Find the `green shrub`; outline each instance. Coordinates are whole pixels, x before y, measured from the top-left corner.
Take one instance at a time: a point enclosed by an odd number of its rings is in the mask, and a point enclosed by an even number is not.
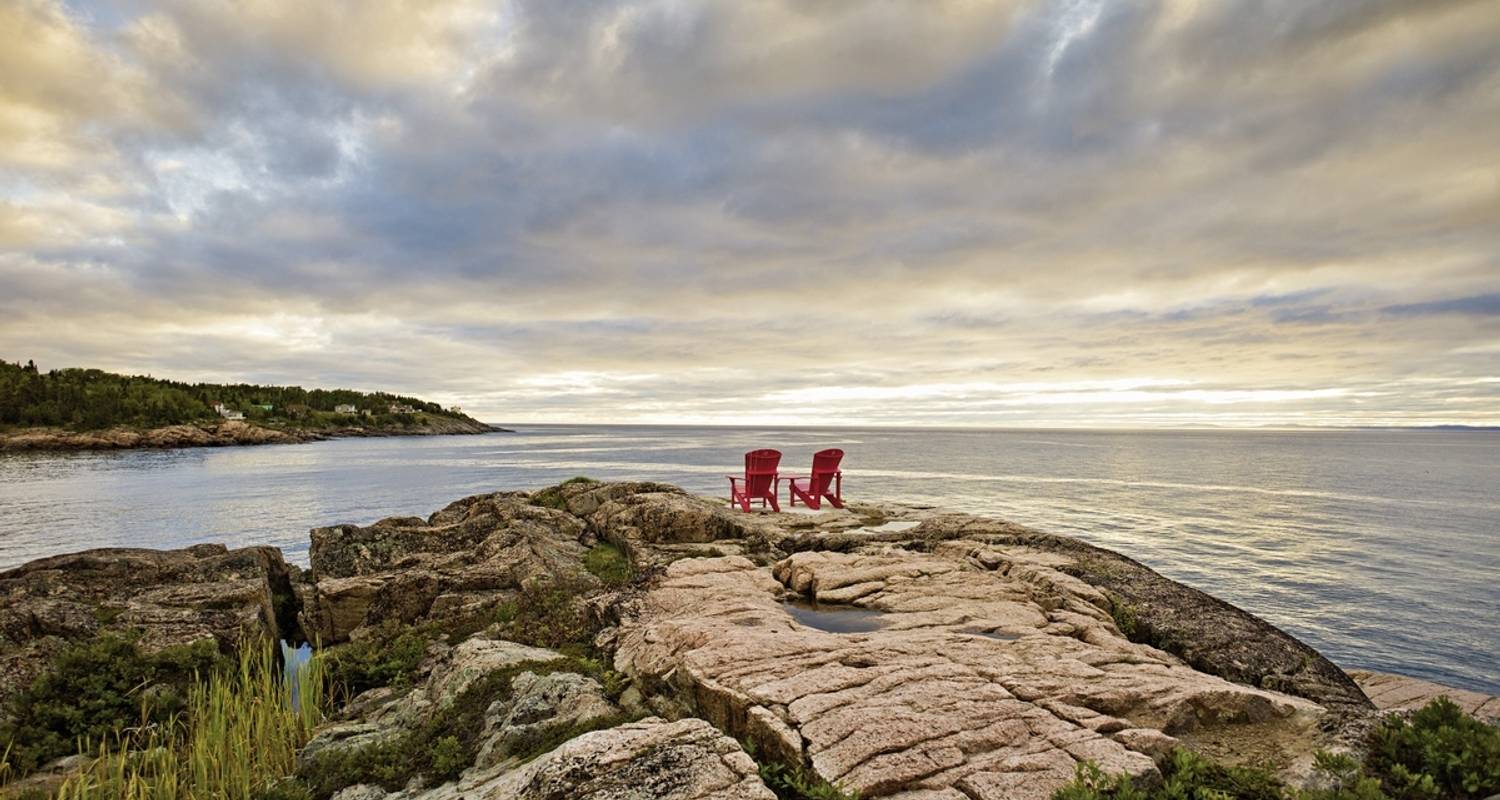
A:
[[[1406,719],[1399,715],[1387,715],[1372,734],[1368,755],[1363,765],[1347,755],[1316,754],[1317,789],[1295,790],[1261,769],[1224,766],[1186,750],[1175,750],[1161,766],[1163,781],[1159,786],[1136,786],[1128,776],[1106,776],[1093,763],[1080,764],[1075,780],[1054,795],[1054,800],[1476,800],[1500,793],[1500,728],[1471,718],[1447,698],[1438,698]]]
[[[1112,594],[1108,594],[1109,609],[1111,616],[1117,627],[1126,638],[1131,641],[1137,641],[1141,634],[1136,607]]]
[[[599,626],[588,615],[579,598],[586,594],[586,588],[565,581],[529,585],[518,591],[515,597],[499,606],[496,613],[500,638],[528,645],[556,649],[574,645],[590,646]]]
[[[616,587],[627,584],[635,578],[635,571],[631,562],[624,552],[614,545],[607,542],[601,542],[590,549],[585,557],[584,567],[607,586]]]
[[[1151,787],[1138,786],[1128,775],[1110,776],[1103,774],[1095,764],[1086,762],[1079,765],[1073,782],[1054,794],[1054,800],[1285,800],[1287,788],[1275,776],[1266,771],[1248,767],[1233,767],[1222,765],[1189,750],[1176,749],[1160,765],[1163,780],[1160,785]]]
[[[456,776],[471,763],[472,759],[455,734],[439,737],[433,744],[431,757],[433,774],[442,777]]]
[[[432,633],[422,628],[402,628],[397,631],[390,629],[381,631],[367,638],[328,649],[325,654],[329,682],[347,699],[370,689],[386,686],[408,686],[426,657]]]
[[[1386,717],[1374,733],[1366,770],[1380,781],[1385,792],[1397,800],[1425,800],[1429,798],[1452,798],[1459,800],[1488,797],[1500,792],[1500,727],[1485,724],[1469,716],[1450,700],[1441,697],[1414,713],[1409,721],[1395,715]]]
[[[211,639],[147,654],[138,648],[135,636],[108,632],[85,642],[73,644],[54,656],[30,686],[13,697],[0,724],[0,747],[8,748],[8,770],[24,776],[55,758],[77,753],[79,740],[103,741],[122,727],[151,728],[167,723],[185,708],[188,692],[199,675],[207,675],[224,662],[216,644]]]
[[[825,781],[815,773],[800,767],[792,767],[777,761],[763,763],[759,764],[759,774],[763,782],[781,800],[859,800],[858,793],[845,791],[836,785]]]
[[[764,784],[781,800],[859,800],[859,793],[845,790],[800,765],[790,765],[778,760],[761,758],[753,739],[740,741],[743,750],[758,764],[758,774]]]
[[[1321,751],[1315,754],[1316,770],[1320,777],[1321,788],[1304,791],[1295,795],[1298,800],[1389,800],[1382,791],[1378,780],[1366,775],[1360,763],[1347,754],[1332,754]]]

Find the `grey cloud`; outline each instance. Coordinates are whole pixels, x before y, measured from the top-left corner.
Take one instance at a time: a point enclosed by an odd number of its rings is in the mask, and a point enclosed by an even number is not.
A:
[[[0,340],[18,357],[174,374],[340,383],[434,393],[507,419],[718,418],[762,413],[766,393],[812,387],[856,400],[798,405],[795,413],[816,420],[1054,421],[1079,418],[1181,422],[1220,412],[1237,424],[1288,414],[1320,420],[1498,418],[1483,353],[1500,341],[1493,287],[1500,200],[1491,144],[1500,125],[1500,22],[1476,3],[1352,3],[766,3],[522,2],[497,15],[489,5],[372,3],[358,13],[323,5],[160,2],[83,22],[56,6],[29,4],[79,70],[39,75],[66,90],[53,100],[0,86],[0,99],[45,109],[68,143],[64,157],[0,174],[0,268]],[[922,387],[1056,382],[1175,378],[1228,401],[1223,407],[1165,387],[1052,407],[1010,391],[971,389],[972,412]],[[147,115],[122,113],[142,93],[161,99]],[[121,79],[79,84],[112,63]],[[90,131],[101,131],[109,147],[89,154]],[[896,393],[879,402],[856,399],[868,388]]]
[[[1383,309],[1385,313],[1398,316],[1418,316],[1440,314],[1453,314],[1483,316],[1500,316],[1500,293],[1485,294],[1416,303],[1391,305]]]

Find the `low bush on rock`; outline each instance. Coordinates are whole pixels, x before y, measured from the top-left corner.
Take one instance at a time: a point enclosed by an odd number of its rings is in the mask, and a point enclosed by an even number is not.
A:
[[[1374,733],[1366,770],[1378,777],[1385,791],[1394,798],[1420,800],[1428,798],[1486,798],[1500,792],[1500,726],[1488,725],[1466,714],[1450,700],[1441,697],[1413,714],[1409,721],[1395,715],[1387,717]]]
[[[628,556],[616,546],[607,542],[601,542],[590,549],[585,556],[584,567],[608,587],[622,586],[632,581],[636,574]]]
[[[329,649],[326,653],[328,680],[345,698],[352,698],[367,690],[380,687],[409,685],[426,656],[432,637],[429,631],[419,628],[403,628],[398,631],[393,629],[379,632],[366,638]]]
[[[170,648],[151,654],[143,652],[132,635],[106,633],[86,642],[71,645],[52,658],[43,672],[24,690],[13,697],[0,722],[0,751],[7,751],[8,769],[22,776],[56,758],[76,753],[80,739],[100,742],[124,727],[148,729],[165,725],[185,709],[189,691],[200,675],[207,675],[226,662],[212,639]]]
[[[1054,795],[1054,800],[1479,800],[1500,793],[1500,727],[1488,725],[1465,714],[1455,703],[1441,697],[1406,718],[1396,714],[1385,717],[1372,734],[1368,755],[1363,765],[1347,755],[1317,754],[1318,788],[1300,790],[1289,787],[1264,770],[1244,767],[1226,767],[1187,750],[1175,750],[1161,766],[1163,781],[1155,786],[1138,785],[1128,776],[1107,776],[1091,763],[1080,764],[1075,780]]]
[[[552,661],[529,661],[492,671],[470,684],[454,700],[419,727],[367,745],[319,753],[301,767],[297,776],[313,798],[323,800],[344,787],[362,783],[377,785],[392,791],[405,787],[413,778],[421,778],[426,785],[437,785],[454,779],[474,762],[482,743],[486,711],[495,703],[508,701],[512,696],[512,679],[523,673],[576,672],[594,677],[606,686],[619,683],[618,675],[612,679],[596,661],[566,656]],[[511,745],[505,755],[524,761],[551,750],[568,739],[585,732],[614,726],[630,720],[625,714],[580,725],[562,725],[539,731]]]
[[[564,582],[552,582],[528,586],[519,591],[514,598],[502,604],[496,612],[498,637],[526,645],[556,649],[572,646],[590,646],[599,627],[589,616],[579,599],[587,594],[586,588]]]
[[[1080,763],[1074,782],[1054,794],[1053,800],[1285,800],[1286,787],[1269,772],[1245,767],[1226,767],[1188,750],[1179,749],[1172,752],[1161,765],[1163,780],[1158,786],[1138,786],[1129,775],[1107,776],[1092,762]]]
[[[813,771],[799,765],[790,765],[778,760],[762,759],[753,741],[741,740],[741,747],[757,762],[759,778],[781,800],[859,800],[859,793],[845,790],[823,779]]]

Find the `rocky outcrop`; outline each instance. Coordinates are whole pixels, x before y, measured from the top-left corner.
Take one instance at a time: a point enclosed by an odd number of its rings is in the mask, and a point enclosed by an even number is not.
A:
[[[1072,778],[1077,762],[1091,759],[1110,772],[1154,774],[1153,757],[1176,740],[1208,748],[1225,739],[1258,740],[1284,756],[1309,765],[1323,708],[1303,699],[1236,684],[1197,671],[1169,654],[1125,639],[1102,606],[1102,594],[1059,573],[1055,583],[996,573],[959,558],[894,551],[866,555],[804,553],[785,559],[771,573],[739,557],[674,562],[656,587],[637,600],[622,624],[615,666],[655,690],[682,698],[693,712],[793,763],[808,762],[818,774],[869,797],[999,798],[1046,798]],[[841,634],[839,613],[879,612],[878,624]],[[791,593],[822,604],[800,624],[781,599]]]
[[[519,768],[466,775],[463,780],[431,790],[388,796],[390,800],[595,800],[775,800],[775,796],[759,779],[755,762],[734,742],[701,719],[684,719],[673,722],[652,718],[576,737],[551,752]]]
[[[98,549],[38,560],[0,574],[0,699],[24,684],[45,665],[45,656],[68,642],[87,639],[105,631],[138,631],[140,646],[150,652],[211,637],[227,650],[249,635],[300,640],[292,586],[300,577],[275,548],[257,547],[229,550],[221,545],[200,545],[182,550]]]
[[[346,640],[361,627],[391,623],[409,624],[422,621],[474,617],[495,608],[528,583],[558,581],[587,588],[598,584],[584,569],[583,521],[563,511],[533,504],[526,493],[504,492],[458,500],[424,520],[420,518],[390,518],[366,527],[344,525],[313,529],[310,557],[316,592],[304,602],[304,624],[327,644]]]
[[[772,542],[781,532],[779,526],[761,516],[749,516],[731,511],[723,501],[691,495],[672,485],[650,482],[627,482],[605,483],[578,481],[537,492],[535,500],[562,509],[586,521],[590,536],[607,541],[621,548],[641,568],[703,554],[703,545],[733,542],[732,548],[764,553],[772,550]]]
[[[1421,708],[1439,697],[1446,697],[1471,716],[1500,725],[1500,697],[1469,690],[1456,689],[1412,677],[1366,670],[1350,670],[1349,674],[1374,704],[1382,711],[1411,711]]]
[[[1045,798],[1071,778],[1079,761],[1148,778],[1174,746],[1194,749],[1231,763],[1275,763],[1293,780],[1304,773],[1316,749],[1349,743],[1375,713],[1357,684],[1312,649],[1248,613],[1163,577],[1122,555],[1000,521],[923,509],[859,505],[813,514],[743,514],[665,484],[578,481],[533,493],[500,492],[465,498],[429,515],[313,529],[310,572],[302,576],[271,550],[97,551],[41,561],[0,575],[0,666],[24,671],[59,643],[115,627],[139,628],[148,647],[212,636],[227,643],[248,630],[289,638],[381,641],[401,625],[422,625],[432,635],[416,673],[353,699],[303,752],[304,762],[434,730],[463,713],[464,755],[474,761],[458,780],[436,787],[397,781],[395,795],[373,786],[343,787],[347,798],[771,798],[737,739],[751,742],[762,759],[804,768],[873,799],[962,800]],[[513,615],[552,607],[528,604],[547,586],[565,588],[567,612],[587,610],[585,636],[632,684],[588,661],[498,638],[525,635]],[[608,587],[585,568],[591,547],[603,540],[619,546],[631,560],[635,579],[612,576]],[[1424,687],[1355,674],[1386,705],[1416,704],[1432,694]],[[531,761],[542,743],[650,712],[658,717],[584,734]]]
[[[145,429],[121,427],[92,431],[74,431],[58,428],[32,428],[0,434],[0,450],[85,450],[152,449],[298,443],[336,438],[418,435],[456,435],[501,432],[506,430],[469,419],[434,415],[421,415],[419,422],[410,426],[395,428],[352,426],[316,429],[278,428],[237,420],[209,423],[184,424]]]
[[[307,441],[316,438],[302,433],[280,431],[241,421],[228,421],[214,424],[182,424],[149,429],[115,428],[96,431],[76,432],[59,429],[34,429],[0,435],[0,450],[56,450],[149,449],[222,446],[249,444],[283,444]]]

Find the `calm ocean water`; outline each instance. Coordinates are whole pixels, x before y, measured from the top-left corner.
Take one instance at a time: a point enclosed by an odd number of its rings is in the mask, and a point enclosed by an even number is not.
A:
[[[928,504],[1001,517],[1120,550],[1171,577],[1236,603],[1301,637],[1344,666],[1368,666],[1500,694],[1500,434],[1477,432],[976,431],[523,426],[519,433],[472,437],[342,440],[303,445],[110,453],[0,455],[0,570],[49,554],[103,546],[177,547],[203,541],[280,546],[293,561],[306,563],[309,527],[340,522],[369,523],[388,515],[425,515],[454,499],[484,491],[537,488],[574,475],[664,480],[701,493],[720,493],[745,450],[768,445],[784,450],[786,467],[801,472],[816,449],[845,448],[846,494],[852,498]]]

